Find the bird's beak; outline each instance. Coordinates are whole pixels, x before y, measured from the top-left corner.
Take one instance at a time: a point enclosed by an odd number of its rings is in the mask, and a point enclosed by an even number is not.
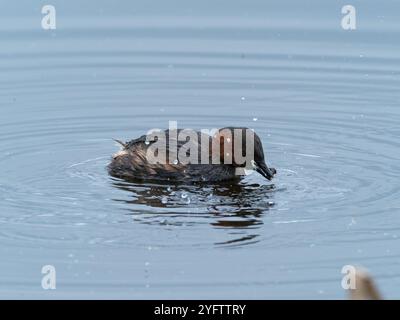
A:
[[[258,163],[253,162],[253,167],[255,171],[259,173],[267,179],[270,180],[273,178],[276,173],[276,169],[274,168],[270,168],[264,163],[266,162]]]

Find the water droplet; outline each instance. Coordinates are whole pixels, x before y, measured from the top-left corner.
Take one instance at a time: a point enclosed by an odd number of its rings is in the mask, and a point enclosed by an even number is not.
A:
[[[257,121],[259,119],[255,117],[254,116],[253,121]]]
[[[232,141],[230,140],[232,139],[228,138],[225,140],[229,143]]]
[[[177,165],[179,163],[177,159],[176,158],[173,162],[173,164]]]
[[[189,196],[185,193],[182,193],[181,196],[181,198],[185,199],[186,198]]]
[[[242,101],[246,100],[246,99],[243,95],[241,98]]]
[[[167,189],[168,192],[171,192],[172,190],[171,186],[170,188],[169,186]]]
[[[168,199],[165,195],[164,197],[162,197],[161,201],[164,205],[165,204],[168,202]]]
[[[148,145],[151,143],[149,141],[145,141],[145,144]]]
[[[191,200],[189,197],[188,197],[186,201],[187,204],[190,204]]]

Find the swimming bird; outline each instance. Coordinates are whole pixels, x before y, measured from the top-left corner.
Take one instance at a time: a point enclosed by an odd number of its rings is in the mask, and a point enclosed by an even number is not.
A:
[[[240,180],[245,174],[245,169],[254,170],[270,181],[276,175],[276,170],[267,166],[261,141],[258,135],[252,130],[242,127],[228,127],[217,130],[212,134],[186,129],[170,129],[163,131],[159,130],[127,142],[116,140],[123,148],[113,156],[111,162],[108,166],[108,171],[111,176],[128,180],[150,180],[191,183],[200,182],[216,182]]]
[[[355,289],[349,289],[349,298],[352,300],[382,300],[383,298],[374,280],[367,270],[358,266],[355,270]]]

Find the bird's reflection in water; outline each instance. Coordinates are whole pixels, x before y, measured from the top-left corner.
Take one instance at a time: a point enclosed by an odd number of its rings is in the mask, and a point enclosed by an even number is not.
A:
[[[258,235],[256,231],[263,224],[262,215],[268,211],[270,207],[274,205],[272,198],[275,185],[266,185],[243,183],[229,183],[186,185],[187,186],[161,183],[151,183],[129,182],[113,179],[112,182],[114,187],[129,192],[129,197],[125,199],[113,199],[130,205],[125,209],[127,209],[137,222],[148,224],[155,224],[167,226],[192,226],[206,223],[216,228],[229,229],[230,236],[235,236],[228,241],[215,243],[219,245],[230,245],[234,246],[258,242]]]

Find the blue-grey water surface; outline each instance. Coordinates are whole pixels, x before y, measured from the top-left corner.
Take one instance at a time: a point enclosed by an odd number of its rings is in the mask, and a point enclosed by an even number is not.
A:
[[[370,269],[385,297],[400,297],[400,182],[400,35],[399,2],[393,1],[351,0],[357,11],[357,30],[348,31],[341,28],[343,1],[184,0],[146,1],[19,1],[3,0],[0,9],[0,298],[118,298],[129,299],[230,298],[253,299],[285,298],[294,299],[339,299],[347,296],[341,286],[341,269],[346,264],[362,265]],[[108,177],[106,167],[112,154],[118,150],[112,138],[127,140],[140,136],[152,128],[166,128],[171,119],[184,128],[216,128],[230,125],[252,127],[262,139],[269,164],[277,168],[278,174],[272,183],[253,173],[237,187],[131,184]],[[54,291],[41,289],[41,267],[53,264],[57,273],[57,287]],[[57,30],[43,30],[41,9],[44,4],[53,4],[57,11]]]

